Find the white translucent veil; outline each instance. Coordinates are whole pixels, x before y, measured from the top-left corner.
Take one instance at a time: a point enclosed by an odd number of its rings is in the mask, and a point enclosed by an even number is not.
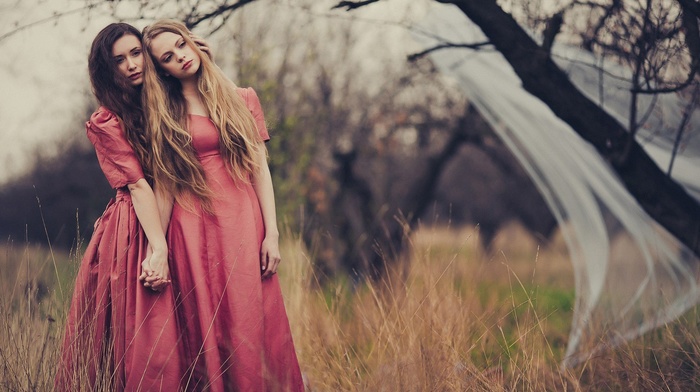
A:
[[[574,268],[576,297],[573,320],[563,366],[574,366],[602,349],[613,346],[673,320],[698,302],[700,291],[698,284],[698,258],[645,213],[594,148],[581,138],[543,103],[523,89],[520,80],[500,53],[494,50],[445,49],[431,53],[430,57],[442,73],[455,79],[464,92],[525,168],[540,190],[562,229]],[[673,178],[684,186],[695,198],[700,199],[700,138],[696,137],[700,126],[700,113],[690,113],[688,103],[672,93],[655,98],[644,96],[639,105],[639,112],[649,114],[646,123],[638,132],[638,140],[662,169],[667,170],[678,127],[687,112],[690,121],[673,165]],[[621,122],[626,125],[630,101],[629,72],[620,67],[604,64],[577,48],[554,47],[554,56],[560,67],[566,71],[576,86]],[[426,48],[448,41],[454,43],[475,43],[487,40],[479,28],[452,5],[437,5],[416,28],[415,38]],[[603,66],[606,72],[600,72],[594,66]]]

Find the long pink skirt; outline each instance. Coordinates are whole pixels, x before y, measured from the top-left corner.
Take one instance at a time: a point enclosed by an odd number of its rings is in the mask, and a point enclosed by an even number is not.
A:
[[[102,216],[95,224],[95,229],[80,265],[66,326],[61,359],[55,381],[55,391],[107,390],[116,391],[177,391],[180,387],[180,379],[183,373],[177,347],[178,333],[174,315],[174,300],[172,288],[156,293],[144,287],[138,280],[146,249],[146,239],[137,218],[128,192],[118,191],[115,199],[110,202]]]

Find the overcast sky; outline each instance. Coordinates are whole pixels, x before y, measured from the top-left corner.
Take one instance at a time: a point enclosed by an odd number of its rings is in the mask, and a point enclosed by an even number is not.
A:
[[[12,34],[16,27],[30,24],[49,17],[55,12],[62,12],[81,7],[85,2],[72,0],[32,1],[1,0],[0,35],[11,34],[0,41],[0,83],[2,87],[0,97],[0,182],[20,171],[36,151],[37,144],[41,143],[49,148],[60,140],[69,137],[81,136],[82,120],[76,121],[75,115],[80,112],[89,95],[89,87],[86,70],[86,53],[94,35],[109,19],[97,15],[91,20],[87,21],[83,13],[69,15],[52,22],[41,23]]]

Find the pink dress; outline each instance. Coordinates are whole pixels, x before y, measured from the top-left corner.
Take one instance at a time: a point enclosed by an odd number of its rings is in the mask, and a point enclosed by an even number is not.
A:
[[[182,371],[173,342],[177,340],[177,326],[173,311],[174,301],[172,289],[168,288],[158,294],[146,288],[137,280],[146,251],[147,240],[138,221],[126,186],[144,177],[139,161],[127,140],[116,116],[102,106],[92,116],[86,127],[88,137],[94,145],[99,163],[111,186],[118,192],[95,224],[94,231],[79,268],[66,326],[61,359],[55,381],[55,391],[93,390],[105,386],[114,391],[177,391]]]
[[[212,193],[213,214],[203,211],[199,203],[189,210],[177,203],[173,209],[168,234],[172,278],[177,300],[178,325],[181,329],[185,376],[181,387],[187,390],[227,391],[303,391],[303,384],[277,276],[261,280],[260,257],[261,244],[264,237],[264,225],[257,196],[252,185],[233,180],[219,152],[218,128],[205,116],[189,115],[189,131]],[[269,139],[259,101],[254,89],[238,89],[254,117],[262,140]]]

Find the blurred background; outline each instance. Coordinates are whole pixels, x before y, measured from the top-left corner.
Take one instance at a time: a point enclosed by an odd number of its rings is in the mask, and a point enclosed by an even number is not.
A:
[[[89,88],[87,57],[92,38],[108,23],[122,20],[141,29],[158,18],[180,19],[210,44],[216,64],[239,86],[256,88],[272,138],[268,146],[280,224],[284,229],[283,258],[290,261],[283,286],[303,370],[320,390],[469,390],[656,389],[661,384],[680,391],[700,385],[697,311],[690,312],[680,324],[664,324],[694,307],[700,297],[697,286],[700,221],[699,131],[700,4],[693,0],[608,1],[524,0],[493,1],[365,0],[0,0],[0,233],[7,312],[23,311],[0,337],[0,354],[18,359],[0,382],[19,390],[32,390],[32,382],[8,381],[29,363],[39,385],[50,385],[50,357],[32,343],[8,351],[21,326],[31,325],[44,347],[53,347],[59,334],[44,320],[62,321],[79,255],[112,195],[85,134],[84,124],[97,106]],[[598,354],[577,371],[558,366],[576,348],[581,338],[581,352]],[[616,353],[600,352],[663,324],[666,328]],[[478,73],[463,64],[498,55]],[[464,27],[481,32],[462,42],[453,36]],[[549,181],[548,169],[573,183],[570,188]],[[508,139],[532,119],[534,134]],[[484,91],[470,90],[468,78],[487,83]],[[493,78],[505,69],[521,79]],[[527,143],[540,143],[539,150],[527,150]],[[38,305],[43,322],[32,318]]]
[[[141,28],[157,17],[202,19],[192,29],[211,43],[216,62],[240,86],[253,86],[259,93],[273,137],[269,147],[279,209],[285,224],[302,231],[324,267],[334,274],[337,270],[365,272],[382,264],[375,254],[392,254],[401,241],[404,225],[478,225],[480,242],[486,249],[501,228],[515,222],[539,241],[549,238],[557,224],[523,170],[453,83],[437,72],[428,59],[408,61],[407,56],[421,49],[411,37],[411,26],[427,12],[428,2],[389,2],[353,12],[331,9],[335,2],[259,1],[203,19],[218,2],[195,2],[191,12],[187,2],[92,2],[54,1],[8,2],[1,13],[4,24],[2,72],[3,91],[0,116],[4,123],[1,147],[0,235],[12,241],[50,242],[53,246],[70,249],[78,237],[86,239],[112,193],[103,177],[84,134],[84,123],[97,105],[91,95],[85,62],[92,37],[111,19],[125,20]]]

